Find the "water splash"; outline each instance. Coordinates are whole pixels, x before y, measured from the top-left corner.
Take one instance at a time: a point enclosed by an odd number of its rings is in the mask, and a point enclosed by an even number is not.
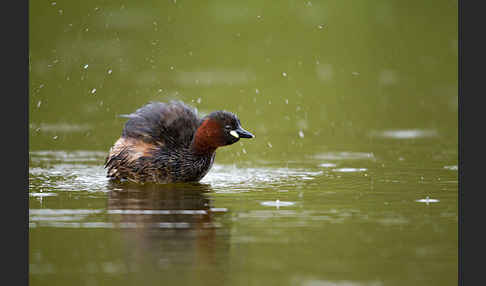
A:
[[[323,175],[323,171],[315,171],[304,169],[278,168],[246,168],[232,167],[225,165],[220,165],[216,164],[202,180],[201,183],[208,183],[217,192],[239,192],[272,187],[294,186],[294,187],[307,181]]]
[[[74,191],[109,192],[107,186],[109,181],[106,177],[106,170],[102,167],[107,152],[78,150],[80,151],[34,151],[30,152],[31,167],[29,169],[29,188],[33,193],[40,189],[48,189],[54,191]],[[215,164],[206,176],[200,182],[204,184],[210,184],[212,189],[218,192],[242,192],[265,188],[281,186],[297,186],[322,175],[323,171],[300,168],[244,167],[239,167],[232,165],[225,165]]]

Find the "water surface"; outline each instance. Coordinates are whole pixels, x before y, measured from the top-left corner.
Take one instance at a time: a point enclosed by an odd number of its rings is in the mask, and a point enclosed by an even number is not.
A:
[[[458,274],[457,1],[352,1],[251,1],[247,3],[229,1],[158,1],[138,2],[89,0],[80,2],[38,1],[29,2],[29,285],[347,285],[457,285]],[[156,185],[115,184],[107,180],[103,165],[106,154],[121,133],[125,119],[120,117],[151,101],[166,101],[177,98],[197,108],[201,115],[223,108],[238,114],[243,127],[257,136],[218,150],[214,167],[200,183]]]

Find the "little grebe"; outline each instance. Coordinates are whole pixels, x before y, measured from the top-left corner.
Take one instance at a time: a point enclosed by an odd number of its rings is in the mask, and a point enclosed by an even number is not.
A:
[[[150,182],[162,183],[177,182],[196,182],[200,180],[207,174],[213,163],[215,155],[215,150],[219,147],[233,144],[241,138],[254,138],[253,134],[243,129],[237,116],[231,112],[223,111],[215,111],[200,119],[195,110],[180,101],[172,101],[168,103],[156,102],[150,103],[140,108],[133,113],[123,116],[130,119],[125,123],[121,136],[111,148],[105,162],[105,168],[108,168],[107,177],[116,180],[127,180],[139,183]]]

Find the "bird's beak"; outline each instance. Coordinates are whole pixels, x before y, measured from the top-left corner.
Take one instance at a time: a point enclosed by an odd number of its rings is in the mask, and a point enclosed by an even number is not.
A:
[[[244,129],[241,126],[234,130],[236,134],[240,138],[254,138],[255,136],[251,133],[248,131]],[[233,133],[232,135],[234,136]]]

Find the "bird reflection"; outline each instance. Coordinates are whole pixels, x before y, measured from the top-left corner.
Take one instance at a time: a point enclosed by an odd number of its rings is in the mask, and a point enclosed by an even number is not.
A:
[[[211,191],[211,186],[199,183],[189,184],[168,184],[162,185],[152,184],[138,185],[110,182],[107,207],[109,216],[115,227],[121,229],[124,247],[127,251],[126,264],[129,272],[139,272],[147,271],[147,266],[155,271],[161,271],[166,270],[172,272],[198,271],[196,276],[207,275],[212,271],[216,271],[221,280],[221,273],[225,273],[229,253],[229,229],[223,217],[227,210],[220,208],[213,208],[211,199],[208,195]]]

